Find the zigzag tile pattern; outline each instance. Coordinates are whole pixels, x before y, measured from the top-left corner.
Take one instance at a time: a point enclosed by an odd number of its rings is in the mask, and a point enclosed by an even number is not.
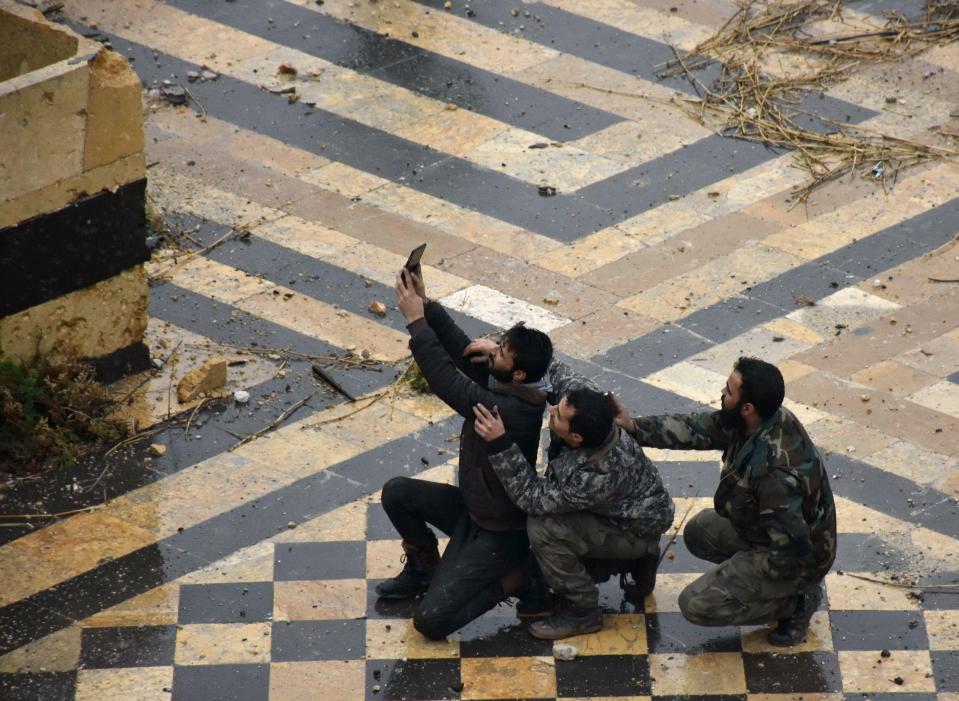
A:
[[[959,165],[945,161],[904,172],[889,195],[861,180],[828,184],[802,209],[783,202],[804,175],[791,167],[791,155],[707,133],[669,102],[692,91],[682,80],[657,81],[655,64],[715,32],[734,9],[733,4],[547,0],[516,5],[496,0],[446,10],[435,0],[313,1],[72,0],[65,20],[131,57],[147,88],[207,66],[220,77],[190,84],[191,107],[147,103],[151,203],[170,226],[209,251],[189,259],[154,258],[150,338],[155,357],[170,361],[140,392],[131,411],[152,421],[183,412],[193,420],[155,435],[162,456],[142,445],[9,490],[0,506],[0,698],[34,700],[552,699],[959,700],[959,286],[947,283],[959,269]],[[453,483],[459,418],[432,397],[388,391],[407,353],[403,319],[391,305],[393,276],[412,247],[424,241],[426,282],[471,335],[488,333],[522,318],[549,331],[563,357],[641,414],[714,406],[733,360],[746,352],[778,363],[787,379],[787,401],[826,455],[839,505],[839,557],[806,643],[784,652],[767,646],[762,628],[705,629],[690,625],[679,614],[677,595],[706,566],[674,542],[653,594],[640,606],[626,602],[614,581],[603,585],[604,631],[575,640],[580,656],[565,662],[524,632],[507,602],[442,643],[425,642],[410,626],[411,604],[377,602],[372,586],[397,570],[399,544],[378,502],[381,483],[397,473]],[[947,122],[959,82],[959,45],[884,67],[888,91],[900,90],[913,114],[890,112],[866,73],[806,101],[816,112],[910,135]],[[652,450],[681,516],[710,506],[718,456]],[[172,379],[213,354],[231,358],[230,385],[252,392],[249,406],[180,404],[170,394]],[[354,405],[310,375],[313,360],[343,358],[345,350],[370,360],[365,369],[332,364],[333,378],[359,400]],[[262,439],[236,444],[295,406],[297,412]],[[860,22],[896,3],[870,2],[849,9]],[[61,519],[14,518],[38,504]],[[373,299],[388,304],[384,318],[367,311]],[[280,62],[296,66],[295,77],[276,75]],[[931,64],[941,69],[929,81],[915,81]],[[921,592],[898,583],[919,575]]]

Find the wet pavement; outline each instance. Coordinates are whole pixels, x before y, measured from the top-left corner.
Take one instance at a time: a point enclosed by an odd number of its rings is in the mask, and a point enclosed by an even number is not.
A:
[[[567,699],[959,699],[959,284],[959,164],[936,163],[903,172],[888,194],[861,180],[828,184],[805,207],[787,208],[789,190],[806,179],[787,154],[717,135],[691,122],[670,100],[694,92],[683,79],[656,80],[657,65],[673,56],[666,38],[687,49],[716,31],[735,9],[731,4],[618,0],[456,3],[393,1],[124,0],[107,7],[94,0],[70,0],[65,21],[130,57],[148,89],[170,81],[191,91],[187,108],[146,97],[150,201],[170,229],[206,252],[185,259],[160,251],[152,262],[150,352],[163,366],[131,395],[128,413],[156,435],[45,479],[17,483],[0,492],[0,699],[11,700]],[[427,642],[410,627],[414,602],[378,602],[372,588],[399,568],[399,543],[378,502],[381,483],[400,473],[449,483],[454,475],[459,419],[434,398],[391,389],[407,355],[404,321],[392,304],[392,278],[411,248],[425,240],[426,283],[470,334],[484,334],[522,319],[550,333],[563,356],[638,413],[691,410],[714,402],[734,359],[746,351],[777,363],[786,377],[788,403],[826,454],[839,508],[839,556],[807,642],[785,652],[769,648],[762,628],[700,628],[681,618],[677,595],[705,566],[677,542],[663,562],[656,590],[640,607],[625,601],[615,581],[602,585],[605,630],[573,640],[580,656],[567,662],[525,632],[508,601],[442,643]],[[915,136],[937,127],[957,128],[959,45],[864,72],[803,102],[824,117]],[[718,455],[652,450],[680,516],[710,506]],[[214,355],[230,360],[228,391],[249,390],[249,405],[222,399],[179,405],[173,380]],[[917,12],[917,2],[858,2],[848,13]],[[357,404],[315,379],[310,368],[318,358]],[[239,440],[295,410],[275,431],[238,447]],[[206,69],[218,77],[190,82],[186,72]],[[367,311],[372,301],[387,303],[384,318]]]

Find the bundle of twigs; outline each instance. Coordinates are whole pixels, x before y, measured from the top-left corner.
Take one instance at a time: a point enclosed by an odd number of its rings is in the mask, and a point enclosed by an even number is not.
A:
[[[676,54],[661,76],[684,74],[695,86],[699,97],[678,102],[680,107],[701,123],[729,135],[794,152],[798,165],[810,173],[810,181],[793,193],[793,204],[804,202],[812,191],[828,182],[863,169],[865,174],[884,186],[904,168],[943,158],[959,158],[959,151],[886,134],[865,127],[849,125],[803,111],[799,106],[804,91],[819,90],[847,78],[856,67],[867,61],[890,61],[917,54],[931,46],[959,39],[959,0],[934,0],[928,4],[921,22],[909,22],[899,15],[890,16],[882,29],[820,38],[807,31],[816,21],[841,19],[839,2],[818,0],[761,4],[748,0],[718,33],[684,55]],[[761,68],[770,50],[786,54],[797,54],[808,59],[802,75],[774,76]],[[720,78],[707,86],[695,72],[717,61],[723,66]],[[798,123],[803,117],[812,117],[826,128],[817,130]]]

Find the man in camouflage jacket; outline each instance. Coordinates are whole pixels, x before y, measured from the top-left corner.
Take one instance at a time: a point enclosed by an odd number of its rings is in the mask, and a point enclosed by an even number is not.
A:
[[[769,642],[786,647],[801,642],[822,596],[821,583],[836,557],[836,516],[834,502],[823,460],[798,419],[781,405],[785,394],[782,375],[776,367],[755,358],[740,358],[722,391],[722,411],[695,414],[629,418],[622,406],[617,421],[643,445],[656,448],[723,451],[723,465],[713,507],[698,514],[685,526],[684,541],[692,554],[718,564],[688,586],[680,595],[679,606],[686,619],[701,625],[746,625],[779,622],[769,634]]]
[[[489,461],[511,500],[527,514],[527,530],[531,547],[547,584],[569,604],[547,619],[531,624],[530,631],[536,638],[555,639],[600,630],[603,618],[598,605],[598,591],[583,559],[642,561],[640,566],[654,578],[659,555],[659,539],[672,523],[674,509],[657,470],[631,435],[615,425],[616,400],[591,388],[564,365],[554,359],[548,375],[557,404],[549,406],[549,424],[553,437],[549,450],[549,461],[544,476],[538,476],[532,464],[508,435],[498,417],[481,405],[476,406],[476,432],[488,441]]]

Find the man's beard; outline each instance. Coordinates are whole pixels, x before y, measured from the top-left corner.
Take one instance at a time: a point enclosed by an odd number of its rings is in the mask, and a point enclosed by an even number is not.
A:
[[[491,361],[489,368],[489,372],[495,379],[502,383],[510,383],[512,380],[513,370],[504,370],[496,368],[494,364]]]
[[[746,423],[744,418],[741,413],[742,399],[732,407],[727,408],[724,403],[721,404],[720,417],[720,421],[724,428],[741,431],[745,431]]]

